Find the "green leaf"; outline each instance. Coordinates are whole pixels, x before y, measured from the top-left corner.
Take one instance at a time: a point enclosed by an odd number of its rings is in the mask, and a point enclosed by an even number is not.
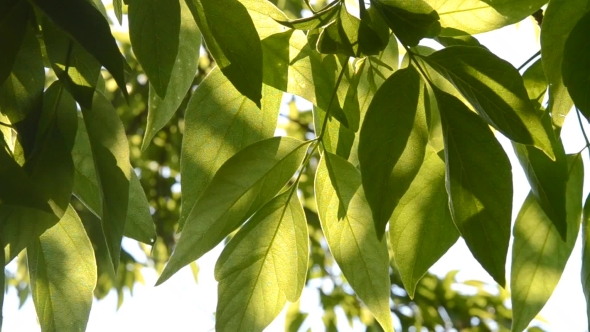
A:
[[[512,251],[511,294],[513,309],[513,320],[512,331],[517,332],[523,331],[539,312],[550,297],[558,282],[576,241],[580,225],[582,209],[583,169],[582,161],[579,155],[570,155],[568,159],[571,171],[567,186],[567,241],[562,241],[560,234],[552,222],[545,214],[532,193],[530,193],[522,206],[514,226],[514,242]]]
[[[304,142],[288,137],[274,137],[257,142],[246,147],[230,158],[221,166],[200,197],[190,209],[182,234],[172,255],[157,283],[161,284],[181,268],[200,257],[213,248],[280,191],[300,166],[311,142]]]
[[[263,68],[263,59],[260,39],[250,16],[244,5],[235,0],[186,0],[189,7],[202,33],[208,49],[211,53],[217,64],[224,74],[232,83],[237,90],[254,102],[257,106],[261,107]]]
[[[197,71],[201,41],[200,32],[189,10],[184,1],[180,1],[181,18],[178,51],[174,65],[172,69],[171,77],[165,98],[160,98],[155,91],[150,81],[148,105],[148,118],[142,145],[142,150],[145,150],[157,132],[165,126],[177,110],[185,97],[192,84]]]
[[[46,51],[53,70],[64,86],[82,107],[88,108],[92,108],[92,101],[101,70],[101,66],[91,54],[74,41],[64,32],[58,28],[47,18],[43,16],[43,34]]]
[[[537,59],[524,73],[523,76],[523,80],[529,99],[538,101],[540,108],[540,104],[547,90],[548,85],[547,80],[545,76],[541,59]]]
[[[83,224],[73,207],[69,206],[65,214],[57,224],[48,230],[36,241],[27,248],[27,254],[31,287],[36,310],[40,326],[43,331],[85,331],[93,299],[93,293],[97,279],[97,270],[92,243],[86,234]]]
[[[581,280],[582,286],[584,294],[586,299],[587,307],[587,317],[590,318],[590,306],[588,306],[588,302],[590,302],[590,242],[589,244],[590,236],[590,228],[587,226],[590,221],[590,195],[588,195],[586,199],[583,207],[582,228],[582,257]]]
[[[304,30],[312,30],[325,27],[329,25],[338,19],[338,14],[340,10],[342,3],[340,0],[335,0],[329,4],[313,15],[309,17],[292,20],[284,20],[277,17],[275,20],[279,23],[285,26],[293,29]]]
[[[499,285],[505,286],[505,265],[510,235],[512,199],[513,194],[511,165],[504,151],[487,124],[456,98],[436,88],[434,90],[440,113],[444,137],[446,168],[446,184],[451,214],[454,222],[475,257]]]
[[[111,33],[109,24],[98,10],[89,1],[67,0],[30,0],[38,9],[58,27],[68,34],[98,60],[111,74],[125,97],[128,98],[124,76],[125,59],[120,52],[117,44]]]
[[[453,46],[474,46],[485,47],[474,37],[470,35],[465,35],[461,36],[449,37],[441,36],[437,36],[435,39],[442,45],[446,47]]]
[[[27,28],[28,19],[30,14],[30,6],[26,1],[14,0],[7,0],[0,3],[0,48],[2,51],[2,57],[0,57],[0,86],[4,83],[9,76],[11,72],[24,39]]]
[[[562,64],[565,42],[578,20],[590,9],[590,0],[551,0],[544,13],[541,30],[541,46],[543,67],[549,84],[549,104],[548,111],[551,112],[554,125],[560,128],[563,124],[566,116],[572,107],[573,103],[563,82],[562,73]]]
[[[410,297],[413,298],[418,281],[423,277],[431,266],[443,256],[459,237],[459,233],[454,225],[449,211],[448,196],[445,189],[445,165],[433,148],[428,147],[422,166],[407,191],[401,198],[395,209],[391,218],[389,232],[393,255],[396,265],[399,270],[403,284]]]
[[[179,49],[179,37],[181,22],[181,11],[179,1],[155,0],[131,1],[128,8],[129,26],[129,35],[134,54],[148,77],[150,85],[161,99],[165,98],[174,67],[177,61],[177,56]],[[198,51],[192,57],[198,57]]]
[[[40,107],[45,81],[45,76],[40,46],[33,29],[27,24],[25,35],[12,67],[12,71],[8,77],[0,87],[0,112],[9,118],[11,123],[16,123],[23,120],[32,110]],[[13,31],[11,27],[8,31]]]
[[[275,131],[282,92],[265,85],[263,90],[262,109],[258,108],[254,103],[238,92],[218,68],[214,68],[198,87],[188,103],[185,113],[185,132],[182,144],[181,165],[182,209],[179,223],[181,230],[184,225],[192,207],[201,195],[221,165],[242,148],[260,140],[272,137]]]
[[[309,314],[300,311],[300,303],[299,301],[289,304],[286,315],[285,320],[285,332],[298,332],[303,323]]]
[[[272,322],[282,310],[287,300],[294,303],[299,298],[305,285],[307,271],[309,248],[307,225],[303,209],[296,194],[289,190],[263,206],[239,231],[224,249],[217,262],[215,269],[215,278],[219,281],[218,290],[218,301],[216,313],[216,331],[261,331]]]
[[[82,109],[84,121],[88,135],[99,186],[99,191],[102,202],[102,216],[101,223],[115,272],[119,263],[122,239],[128,211],[129,191],[129,181],[133,172],[129,159],[129,147],[123,125],[110,101],[99,92],[95,92],[92,109]]]
[[[451,36],[482,33],[500,28],[520,21],[532,14],[548,2],[545,0],[496,0],[492,1],[482,0],[426,0],[438,13],[442,27],[442,35]]]
[[[553,149],[556,156],[556,160],[552,160],[536,148],[516,143],[513,143],[513,147],[530,184],[532,192],[546,216],[554,225],[565,241],[567,233],[566,204],[566,189],[568,178],[568,170],[566,156],[562,142],[554,136],[551,120],[547,115],[543,119],[547,131],[551,138]]]
[[[430,64],[453,84],[487,122],[501,132],[510,139],[521,144],[533,145],[544,151],[551,159],[555,158],[549,138],[542,124],[539,116],[530,102],[520,74],[512,65],[498,57],[486,49],[478,47],[454,46],[434,53],[424,59]]]
[[[0,294],[0,308],[3,308],[4,296],[6,288],[6,274],[5,272],[0,274],[0,285],[2,288]],[[0,239],[0,266],[4,268],[6,264],[5,257],[4,245]],[[1,309],[0,311],[0,330],[2,329],[3,321],[3,314]]]
[[[372,4],[376,6],[389,26],[401,43],[407,46],[416,46],[422,38],[437,36],[440,32],[439,14],[425,1],[421,0],[373,0]]]
[[[75,174],[73,192],[84,204],[89,210],[99,218],[102,218],[103,202],[96,172],[94,159],[87,131],[82,117],[78,117],[78,130],[72,153],[75,169]],[[129,199],[125,227],[123,235],[145,243],[151,244],[156,236],[155,228],[149,208],[149,204],[144,191],[135,172],[131,172],[131,178],[129,184]]]
[[[368,109],[360,132],[358,152],[363,186],[367,200],[371,208],[376,231],[379,239],[383,236],[388,221],[395,207],[417,173],[424,158],[425,148],[428,141],[428,127],[426,122],[425,103],[425,90],[419,74],[413,66],[395,72],[383,83],[375,95]]]
[[[76,129],[76,107],[74,99],[63,87],[60,82],[56,81],[44,92],[44,104],[39,114],[30,113],[29,116],[33,116],[39,119],[36,123],[36,129],[38,136],[34,138],[34,152],[25,160],[24,169],[35,184],[40,195],[47,198],[47,202],[51,208],[51,213],[23,206],[13,206],[0,204],[0,241],[8,246],[7,256],[10,260],[37,238],[46,230],[56,224],[64,214],[70,202],[74,178],[74,167],[71,155]],[[18,132],[20,140],[22,132]]]
[[[393,331],[389,302],[390,283],[389,274],[389,259],[386,239],[378,240],[370,212],[362,187],[360,173],[353,165],[336,155],[326,152],[321,160],[316,174],[315,185],[316,200],[322,229],[331,252],[347,280],[357,295],[366,305],[376,318],[385,331]]]
[[[316,45],[317,51],[323,54],[341,54],[349,57],[353,57],[357,54],[354,47],[358,50],[358,43],[354,45],[345,32],[343,27],[342,20],[337,20],[321,31],[318,37],[317,43]],[[350,19],[347,19],[347,25],[351,31],[357,31],[359,22],[361,21],[350,15]],[[358,40],[358,34],[355,34],[353,38]],[[344,9],[339,12],[346,12]],[[356,30],[354,25],[356,25]]]
[[[120,25],[123,25],[123,13],[122,9],[123,5],[123,1],[121,0],[113,0],[113,9],[115,13],[116,18]]]
[[[563,81],[568,91],[576,106],[584,115],[588,119],[590,119],[590,59],[586,56],[588,51],[590,51],[590,39],[587,34],[590,29],[590,12],[588,12],[577,23],[572,30],[565,44],[563,56],[562,67]]]

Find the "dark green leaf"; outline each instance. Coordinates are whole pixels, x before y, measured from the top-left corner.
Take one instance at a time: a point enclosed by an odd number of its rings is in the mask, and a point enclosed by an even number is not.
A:
[[[568,91],[576,106],[588,120],[590,118],[590,58],[587,56],[590,51],[590,39],[588,33],[590,30],[590,11],[581,18],[571,31],[565,44],[563,56],[562,67],[563,81]]]
[[[0,3],[0,48],[2,51],[2,55],[0,58],[0,87],[4,83],[9,76],[11,72],[17,56],[23,42],[27,28],[28,19],[30,14],[30,6],[26,1],[14,0],[7,0]]]
[[[549,138],[542,124],[539,116],[530,102],[520,74],[512,65],[498,57],[486,49],[479,47],[455,46],[434,53],[424,59],[451,82],[471,104],[480,115],[484,119],[510,139],[518,143],[536,146],[553,159],[555,158]]]
[[[78,117],[78,130],[74,147],[72,152],[75,168],[75,175],[73,192],[84,204],[90,211],[98,217],[102,219],[103,202],[100,192],[100,188],[95,168],[95,164],[87,131],[82,117]],[[129,200],[124,232],[123,235],[151,245],[155,236],[155,227],[149,209],[149,204],[140,182],[135,172],[132,172],[129,187]]]
[[[262,51],[260,39],[251,18],[246,9],[240,2],[233,0],[186,0],[189,7],[202,33],[208,49],[211,53],[217,64],[224,74],[240,92],[260,107],[262,95],[262,80],[263,76]]]
[[[465,35],[461,36],[449,37],[439,36],[435,38],[440,44],[446,47],[453,46],[473,46],[486,47],[481,45],[479,41],[474,37],[470,35]]]
[[[372,4],[375,5],[384,17],[386,22],[402,44],[409,46],[416,46],[422,38],[437,36],[440,32],[440,26],[438,13],[425,1],[421,0],[371,0]]]
[[[285,26],[293,29],[304,30],[311,30],[319,28],[325,27],[333,22],[338,19],[338,13],[341,7],[342,2],[339,0],[335,0],[329,4],[313,15],[309,17],[299,19],[291,20],[284,20],[279,17],[278,16],[275,20],[279,23]]]
[[[425,92],[424,86],[416,69],[409,67],[395,72],[383,83],[375,95],[367,111],[360,134],[358,152],[363,185],[367,200],[373,213],[373,218],[379,239],[383,236],[388,221],[395,207],[417,173],[424,158],[425,149],[428,139],[428,127],[426,121],[425,106],[424,102]]]
[[[389,258],[386,239],[379,240],[376,235],[374,224],[370,217],[371,213],[363,192],[360,173],[353,165],[336,155],[326,152],[321,160],[316,174],[315,185],[316,200],[322,228],[331,253],[347,280],[358,296],[368,307],[385,331],[393,331],[389,302],[389,291],[390,287],[389,272]]]
[[[563,82],[562,73],[562,64],[565,42],[577,21],[590,9],[590,0],[551,0],[545,11],[542,24],[541,43],[542,58],[543,66],[549,85],[549,104],[548,111],[551,112],[554,125],[560,128],[563,124],[566,116],[574,104]]]
[[[97,9],[89,1],[69,0],[29,0],[35,5],[57,26],[68,34],[98,60],[112,75],[125,97],[128,98],[124,76],[125,59],[119,51],[118,46],[111,33],[109,24]]]
[[[37,315],[42,331],[85,331],[93,299],[93,293],[97,279],[97,269],[94,254],[94,250],[81,221],[73,207],[69,206],[63,217],[56,225],[49,229],[36,241],[27,248],[27,254],[31,288]]]
[[[311,142],[304,142],[288,137],[273,137],[255,143],[244,148],[225,162],[219,169],[199,198],[190,209],[184,228],[175,250],[156,284],[161,284],[181,268],[200,257],[213,248],[255,212],[279,192],[300,166]]]
[[[317,43],[317,51],[324,54],[341,54],[350,57],[354,57],[356,54],[352,41],[348,37],[340,20],[335,21],[320,32]],[[352,15],[348,15],[352,18],[346,21],[347,25],[350,29],[348,30],[354,31],[358,30],[358,25],[360,21]],[[355,34],[354,38],[358,40],[358,34]],[[346,12],[343,8],[340,12]],[[356,29],[352,24],[356,23]],[[356,48],[358,49],[358,44],[355,44]]]
[[[219,281],[218,290],[218,301],[216,315],[216,331],[262,331],[282,310],[287,300],[291,302],[297,301],[305,285],[308,264],[309,246],[307,224],[303,209],[297,195],[289,190],[270,201],[259,210],[232,239],[220,255],[215,268],[215,278]]]
[[[590,301],[590,236],[590,228],[588,224],[590,221],[590,194],[586,199],[583,207],[582,230],[582,260],[581,277],[581,281],[587,305],[587,317],[590,318],[590,307],[588,304]]]
[[[200,32],[189,10],[184,1],[180,1],[181,15],[181,20],[178,51],[165,98],[160,98],[154,90],[150,82],[148,105],[148,118],[142,145],[142,150],[145,150],[157,132],[166,125],[166,124],[178,109],[193,81],[197,71],[201,40]]]
[[[538,59],[524,72],[523,77],[524,84],[528,95],[530,100],[536,100],[539,104],[539,108],[541,103],[547,89],[548,84],[544,74],[543,67],[541,59]]]
[[[123,126],[112,104],[99,92],[95,92],[92,109],[82,109],[85,124],[94,161],[99,187],[100,197],[102,201],[102,216],[101,223],[113,266],[116,272],[119,263],[122,239],[128,211],[129,193],[129,182],[133,171],[129,159],[129,147]]]
[[[51,63],[52,68],[64,86],[82,107],[88,108],[92,108],[92,101],[101,70],[101,66],[91,54],[74,41],[64,32],[55,26],[48,18],[43,17],[43,36],[48,57]]]
[[[5,288],[6,290],[6,274],[5,272],[0,274],[0,285],[1,289],[0,296],[0,308],[3,308],[4,300],[4,294],[6,293]],[[0,266],[3,267],[6,265],[5,256],[4,245],[0,239]],[[0,330],[2,329],[3,321],[3,314],[1,309],[0,311]]]
[[[428,270],[458,239],[459,233],[454,225],[449,211],[448,196],[445,189],[445,164],[433,149],[428,146],[422,166],[407,191],[401,198],[394,211],[391,218],[389,232],[393,255],[405,288],[412,299],[418,282]]]
[[[504,151],[485,122],[456,98],[436,88],[434,90],[440,113],[444,136],[447,186],[451,214],[456,225],[474,256],[501,287],[505,285],[505,265],[510,235],[511,213],[513,191],[511,165]]]
[[[255,104],[237,91],[219,69],[215,67],[200,84],[188,103],[185,115],[185,133],[182,145],[181,165],[182,209],[179,223],[181,230],[184,225],[192,207],[201,195],[221,165],[241,149],[253,143],[263,139],[272,137],[275,131],[282,92],[265,85],[263,89],[262,109],[258,108]]]
[[[512,252],[512,266],[510,286],[513,309],[513,320],[512,331],[518,332],[523,331],[539,312],[549,299],[559,280],[575,244],[580,226],[582,207],[582,194],[584,174],[582,161],[579,155],[567,156],[571,170],[567,186],[567,241],[563,241],[562,237],[552,222],[545,214],[532,193],[530,193],[522,206],[514,226],[514,242]]]
[[[178,0],[169,1],[165,0],[144,0],[140,1],[132,1],[128,6],[129,28],[129,35],[134,54],[148,77],[152,87],[160,98],[165,99],[176,61],[179,48],[179,37],[181,22],[181,13],[180,5]],[[196,59],[199,51],[191,55]]]
[[[40,107],[45,80],[43,62],[39,42],[36,37],[35,33],[31,27],[27,25],[25,35],[12,67],[12,71],[6,80],[0,86],[0,112],[9,118],[11,123],[16,123],[22,120],[34,109]]]

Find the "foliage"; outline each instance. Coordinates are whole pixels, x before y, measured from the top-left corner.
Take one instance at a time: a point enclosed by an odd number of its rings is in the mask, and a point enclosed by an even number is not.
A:
[[[277,5],[265,0],[114,1],[108,11],[99,0],[0,0],[0,133],[0,241],[4,266],[16,258],[18,270],[0,281],[17,288],[22,303],[31,293],[43,331],[85,330],[93,295],[100,299],[114,288],[123,302],[123,289],[142,281],[140,264],[120,246],[124,236],[139,241],[160,276],[159,285],[226,239],[215,270],[219,294],[215,327],[221,331],[262,331],[289,303],[286,330],[297,331],[305,319],[297,304],[302,291],[315,280],[331,280],[332,291],[320,290],[326,328],[335,331],[335,307],[343,308],[350,322],[358,317],[369,330],[393,331],[392,313],[401,329],[525,330],[551,295],[567,262],[581,226],[584,239],[582,277],[586,297],[590,294],[588,228],[590,197],[582,204],[583,167],[580,154],[566,155],[560,137],[563,120],[573,106],[578,120],[590,120],[589,0],[567,0],[544,0],[430,0],[310,1],[288,0]],[[534,13],[541,27],[541,51],[517,69],[481,45],[473,35],[516,23]],[[475,293],[457,292],[454,271],[441,280],[426,271],[462,236],[478,263],[507,291],[472,280],[461,284]],[[509,137],[532,188],[512,227],[512,167],[495,133]],[[288,114],[278,114],[284,92],[311,101],[313,110],[299,110],[292,99]],[[510,283],[506,285],[506,259],[510,238],[514,238]],[[286,136],[273,137],[279,116],[287,117]],[[129,22],[129,34],[112,29],[126,16]],[[441,45],[437,51],[419,44],[427,38]],[[510,295],[513,312],[505,307]],[[312,14],[301,19],[304,8]]]

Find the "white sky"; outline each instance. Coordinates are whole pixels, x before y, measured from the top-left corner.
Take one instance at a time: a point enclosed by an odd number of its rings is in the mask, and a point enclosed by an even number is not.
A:
[[[88,332],[117,331],[214,331],[214,315],[217,298],[213,269],[215,261],[222,249],[218,247],[198,260],[200,269],[198,285],[196,284],[189,266],[183,269],[161,286],[153,287],[157,277],[153,269],[143,269],[146,285],[136,284],[133,297],[125,293],[125,301],[120,310],[116,311],[117,297],[113,291],[103,300],[94,302],[87,329]],[[579,238],[554,294],[541,312],[541,316],[550,323],[546,327],[551,331],[587,331],[585,303],[580,281],[581,255],[581,246]],[[518,67],[539,49],[538,28],[531,18],[518,24],[478,36],[479,40],[497,55]],[[452,270],[460,270],[457,280],[479,279],[494,284],[492,280],[470,254],[464,242],[460,240],[441,260],[432,267],[431,272],[441,276]],[[22,309],[18,311],[18,299],[12,287],[5,298],[3,332],[20,332],[39,331],[33,301],[29,298]],[[507,139],[499,138],[512,162],[515,189],[513,218],[515,218],[529,190],[528,183]],[[315,331],[324,331],[317,290],[305,288],[301,301],[301,309],[310,313],[302,331],[310,327]],[[567,118],[562,132],[566,153],[576,153],[585,146],[575,115],[571,113]],[[340,311],[338,327],[340,331],[362,331],[360,324],[350,327]],[[590,174],[588,152],[583,154],[585,170],[584,198],[588,194]],[[284,331],[284,311],[265,331]],[[124,243],[125,248],[141,255],[134,242],[129,240]],[[9,269],[14,271],[15,263],[11,262]],[[586,131],[590,133],[590,127],[586,126]],[[512,257],[509,250],[508,261]]]

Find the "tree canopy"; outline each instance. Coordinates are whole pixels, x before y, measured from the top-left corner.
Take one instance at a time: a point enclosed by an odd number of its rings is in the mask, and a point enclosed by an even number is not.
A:
[[[305,319],[297,301],[309,280],[334,279],[332,292],[319,291],[327,331],[336,330],[334,308],[343,307],[348,319],[359,318],[369,331],[394,331],[393,314],[401,328],[525,331],[553,293],[581,231],[583,239],[583,261],[580,276],[586,298],[590,296],[590,246],[587,242],[590,197],[583,197],[584,167],[581,156],[590,145],[585,132],[585,148],[573,155],[565,152],[560,132],[566,116],[576,117],[580,125],[590,119],[590,0],[332,0],[283,0],[115,0],[107,7],[99,0],[0,0],[0,134],[0,245],[4,267],[15,258],[19,264],[16,273],[0,274],[0,283],[16,287],[23,302],[31,293],[42,331],[84,331],[94,296],[101,299],[113,288],[123,303],[123,289],[132,289],[145,264],[137,261],[121,245],[124,236],[140,242],[162,283],[189,264],[197,274],[196,260],[223,242],[225,246],[215,266],[219,298],[216,310],[216,331],[262,331],[288,305],[287,331],[297,331]],[[517,23],[532,15],[539,24],[541,49],[517,69],[482,45],[474,35]],[[453,290],[454,271],[441,280],[427,271],[461,237],[475,258],[498,284],[493,291],[478,281],[464,283],[477,289],[475,296]],[[522,207],[513,207],[512,165],[497,138],[500,134],[509,139],[532,188]],[[312,110],[299,110],[291,99],[289,112],[279,112],[285,93],[311,102]],[[288,118],[284,136],[275,136],[278,118]],[[509,277],[506,270],[508,254],[512,256]],[[437,49],[424,46],[424,40],[437,44]],[[520,208],[514,224],[511,216],[515,208]]]

